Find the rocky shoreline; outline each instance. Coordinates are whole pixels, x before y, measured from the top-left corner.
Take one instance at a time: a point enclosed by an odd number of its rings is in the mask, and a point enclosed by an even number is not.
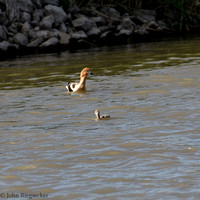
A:
[[[119,44],[126,44],[130,42],[136,42],[145,40],[149,38],[171,34],[167,24],[161,19],[157,19],[157,14],[155,10],[149,10],[141,9],[135,10],[132,16],[125,12],[123,13],[112,7],[102,7],[100,11],[93,7],[81,9],[75,5],[71,4],[67,11],[59,6],[59,0],[12,0],[14,5],[5,5],[4,0],[0,0],[0,59],[4,59],[17,56],[31,53],[50,52],[57,52],[62,50],[73,49],[87,48],[91,46],[97,46]],[[15,9],[5,9],[9,6],[15,6]]]

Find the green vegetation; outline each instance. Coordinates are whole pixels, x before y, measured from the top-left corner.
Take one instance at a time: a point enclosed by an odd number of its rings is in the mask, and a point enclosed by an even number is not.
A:
[[[200,1],[198,0],[88,0],[72,0],[72,2],[82,8],[92,5],[99,5],[96,7],[100,8],[104,6],[108,6],[115,7],[131,14],[134,10],[135,9],[152,9],[157,11],[157,14],[159,18],[166,19],[164,20],[170,24],[171,24],[171,28],[176,30],[183,31],[189,31],[192,27],[197,26],[198,23],[197,23],[200,19]],[[69,5],[69,0],[60,0],[60,5],[62,5],[66,9]]]

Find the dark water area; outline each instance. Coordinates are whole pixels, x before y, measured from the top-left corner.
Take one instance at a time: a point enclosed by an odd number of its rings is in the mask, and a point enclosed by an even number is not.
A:
[[[199,186],[200,182],[200,150],[199,146],[200,142],[200,55],[199,36],[192,39],[146,43],[132,45],[98,48],[71,53],[65,52],[57,54],[34,55],[0,62],[0,157],[0,197],[10,199],[29,199],[21,194],[42,194],[32,199],[58,199],[62,200],[71,199],[139,199],[184,199],[195,200],[200,198]],[[85,66],[90,67],[95,76],[90,76],[87,81],[87,91],[83,93],[67,93],[65,86],[68,81],[78,81],[80,72]],[[99,109],[102,114],[109,114],[112,118],[105,120],[95,120],[94,109]]]

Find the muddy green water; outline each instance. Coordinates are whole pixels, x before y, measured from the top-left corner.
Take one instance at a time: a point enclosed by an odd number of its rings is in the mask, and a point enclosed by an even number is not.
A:
[[[200,38],[193,39],[112,47],[72,53],[65,52],[60,54],[33,56],[29,56],[9,61],[0,62],[0,188],[0,199],[25,200],[33,193],[33,199],[71,200],[127,200],[160,200],[178,199],[196,200],[200,199],[200,78]],[[78,81],[81,69],[88,65],[96,76],[90,76],[87,81],[87,92],[80,94],[67,93],[65,87],[67,81]],[[100,109],[102,114],[111,114],[111,119],[95,121],[94,109]]]

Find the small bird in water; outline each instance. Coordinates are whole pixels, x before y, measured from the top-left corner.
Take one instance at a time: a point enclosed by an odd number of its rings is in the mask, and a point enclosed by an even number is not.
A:
[[[66,89],[70,92],[83,91],[86,89],[86,79],[88,76],[89,75],[93,75],[90,70],[90,69],[86,67],[86,68],[83,69],[80,74],[80,82],[78,83],[70,82],[66,85]]]
[[[110,115],[106,115],[108,114],[104,115],[100,115],[100,111],[99,110],[95,110],[96,119],[101,119],[110,118]]]

